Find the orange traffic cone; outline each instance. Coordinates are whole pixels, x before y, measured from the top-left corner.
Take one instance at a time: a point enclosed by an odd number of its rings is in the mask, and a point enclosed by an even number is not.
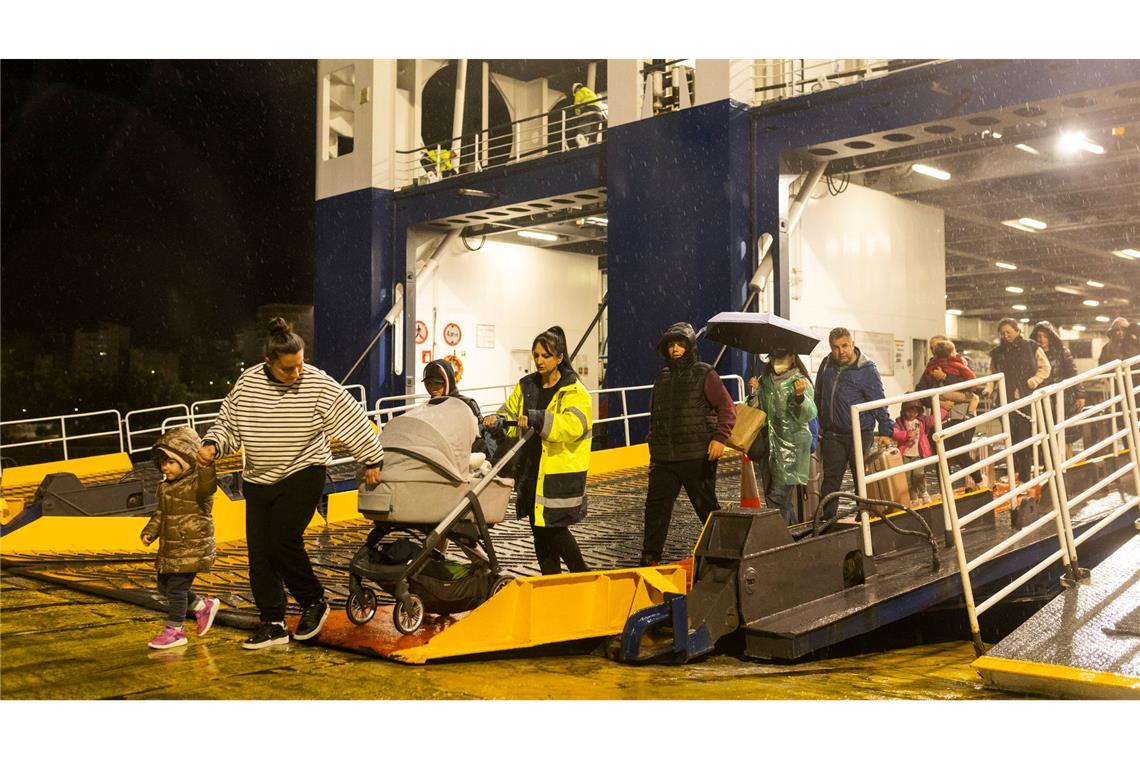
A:
[[[761,509],[761,501],[755,473],[751,462],[747,456],[741,455],[741,477],[740,508]]]

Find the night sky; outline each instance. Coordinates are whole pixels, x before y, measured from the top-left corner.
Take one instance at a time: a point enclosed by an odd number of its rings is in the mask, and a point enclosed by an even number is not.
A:
[[[312,303],[315,136],[315,61],[5,61],[0,65],[2,102],[2,257],[3,332],[66,332],[108,321],[130,326],[133,344],[175,351],[188,337],[227,338],[252,318],[258,305],[271,302]]]

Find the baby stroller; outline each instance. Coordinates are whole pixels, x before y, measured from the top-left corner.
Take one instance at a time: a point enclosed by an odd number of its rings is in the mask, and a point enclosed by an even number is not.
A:
[[[360,483],[358,509],[377,524],[352,559],[346,613],[351,622],[361,626],[373,618],[377,605],[377,594],[363,582],[369,580],[394,597],[393,623],[401,633],[412,633],[422,625],[425,613],[448,614],[473,609],[514,579],[501,575],[488,528],[504,519],[513,481],[495,476],[483,483],[491,469],[483,454],[471,454],[471,447],[480,427],[466,402],[443,396],[389,421],[379,437],[385,453],[382,483],[372,488]],[[468,563],[448,561],[437,548],[445,538],[461,549]],[[409,533],[418,540],[404,538],[382,545],[381,540],[394,531]]]

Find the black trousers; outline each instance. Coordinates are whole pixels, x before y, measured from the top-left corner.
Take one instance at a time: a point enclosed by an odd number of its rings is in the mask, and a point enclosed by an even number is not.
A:
[[[826,431],[820,444],[820,453],[823,472],[820,497],[821,504],[828,495],[840,489],[845,472],[849,469],[855,478],[856,466],[854,444],[851,433]],[[838,500],[833,500],[824,507],[822,519],[827,520],[835,517],[838,507]],[[874,434],[872,430],[864,430],[861,434],[865,455],[874,441]]]
[[[167,600],[167,621],[169,625],[180,628],[187,615],[187,611],[197,606],[199,599],[191,589],[196,573],[157,573],[157,589]]]
[[[719,507],[715,492],[716,476],[718,462],[701,458],[671,462],[651,461],[645,507],[645,523],[642,555],[653,561],[660,561],[668,533],[675,501],[683,486],[702,525],[707,521],[709,515]]]
[[[561,561],[565,561],[567,567],[570,572],[586,572],[588,568],[583,559],[575,538],[568,527],[544,527],[532,526],[535,551],[543,575],[561,574]]]
[[[1031,421],[1017,412],[1009,414],[1010,424],[1010,431],[1012,444],[1016,444],[1032,436],[1032,425]],[[1033,457],[1032,452],[1034,447],[1030,446],[1014,454],[1014,462],[1017,479],[1022,483],[1027,482],[1031,477],[1032,463]]]
[[[246,499],[246,527],[250,580],[253,596],[263,622],[284,621],[286,607],[285,586],[303,608],[324,599],[324,590],[313,570],[304,546],[303,533],[315,513],[325,484],[326,470],[325,466],[313,466],[297,472],[274,484],[262,485],[246,482],[243,489]]]

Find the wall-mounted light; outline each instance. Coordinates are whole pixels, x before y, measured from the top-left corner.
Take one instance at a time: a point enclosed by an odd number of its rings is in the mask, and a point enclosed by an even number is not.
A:
[[[520,230],[517,234],[521,237],[526,238],[551,242],[559,239],[558,235],[544,232],[525,230]]]
[[[497,197],[497,193],[471,188],[459,188],[458,193],[463,196],[483,198],[492,198]]]
[[[1017,265],[1011,263],[1003,262],[994,262],[996,267],[1008,270],[1013,271],[1017,270]]]
[[[913,171],[939,180],[945,181],[951,179],[951,174],[945,170],[919,163],[912,164]]]

